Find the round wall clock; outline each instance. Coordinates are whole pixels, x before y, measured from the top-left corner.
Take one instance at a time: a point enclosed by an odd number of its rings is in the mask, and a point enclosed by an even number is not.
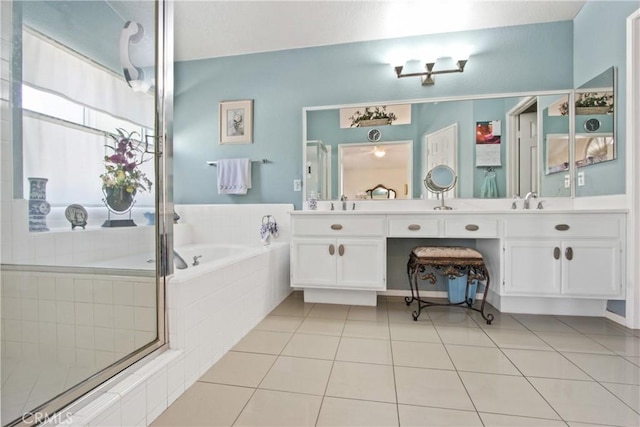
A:
[[[85,208],[78,204],[70,204],[65,210],[65,216],[67,220],[71,223],[72,230],[79,226],[84,229],[87,224],[88,214]]]
[[[595,118],[590,118],[585,121],[583,126],[585,131],[590,132],[595,132],[600,129],[601,124],[599,120]]]
[[[381,137],[381,131],[377,129],[372,129],[368,131],[367,136],[368,140],[372,142],[376,142],[380,141]]]

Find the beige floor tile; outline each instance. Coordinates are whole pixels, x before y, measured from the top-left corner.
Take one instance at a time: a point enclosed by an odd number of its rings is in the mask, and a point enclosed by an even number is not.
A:
[[[454,370],[455,368],[443,344],[439,343],[430,343],[399,341],[392,341],[393,360],[394,366],[400,366],[426,368]]]
[[[521,350],[515,349],[502,349],[507,356],[523,374],[528,377],[535,377],[556,378],[580,380],[592,380],[589,376],[560,354],[554,351]]]
[[[468,314],[482,329],[505,329],[522,330],[527,329],[510,314],[501,313],[492,307],[485,307],[485,313],[493,314],[494,318],[490,325],[484,320],[479,312],[471,311]]]
[[[629,406],[637,412],[640,412],[640,386],[636,385],[621,384],[605,383],[601,383],[601,384]]]
[[[288,299],[271,311],[270,315],[285,316],[304,317],[310,312],[314,305],[315,304],[305,303],[302,301],[294,300],[290,300]]]
[[[555,316],[556,318],[582,333],[587,334],[625,335],[631,335],[631,333],[625,328],[620,325],[614,323],[605,318],[595,317],[571,316]]]
[[[315,424],[322,400],[322,396],[316,396],[301,394],[267,390],[257,390],[238,418],[234,426],[263,426],[267,427],[278,426],[314,426]]]
[[[341,336],[344,326],[345,321],[343,320],[319,318],[306,318],[297,330],[298,333],[315,334],[337,336]]]
[[[458,426],[462,427],[471,426],[481,426],[483,425],[476,411],[468,411],[405,405],[398,405],[398,409],[401,426]]]
[[[521,323],[528,329],[535,332],[549,332],[570,333],[574,333],[577,331],[565,323],[552,316],[525,314],[513,314],[512,316]]]
[[[387,321],[379,322],[375,322],[352,320],[347,320],[342,335],[348,337],[368,338],[390,340],[389,325]]]
[[[396,404],[328,397],[324,397],[318,420],[317,426],[322,427],[337,426],[350,427],[363,426],[361,427],[382,426],[398,426],[398,417]]]
[[[627,425],[636,426],[640,425],[640,415],[632,410],[599,384],[594,382],[536,378],[529,379],[534,387],[542,394],[545,399],[562,417],[566,421],[582,422],[609,425]]]
[[[412,313],[414,309],[413,307],[407,307],[403,308],[391,308],[387,310],[388,318],[390,323],[403,323],[401,324],[412,323],[410,324],[417,323],[417,324],[426,323],[430,324],[432,323],[428,315],[425,314],[421,315],[417,321],[413,321]]]
[[[231,426],[255,390],[248,388],[206,383],[196,382],[150,425],[157,427],[164,426]]]
[[[333,362],[325,360],[311,359],[280,356],[273,365],[259,387],[262,389],[267,389],[320,395],[324,394]]]
[[[279,354],[283,349],[291,337],[291,333],[268,331],[252,330],[237,344],[233,348],[232,350],[236,351],[271,354]]]
[[[442,311],[438,310],[434,307],[430,307],[423,310],[422,315],[428,314],[429,317],[434,324],[435,325],[439,325],[457,327],[476,328],[480,326],[467,314],[467,310],[462,308],[451,309],[447,311]]]
[[[468,410],[474,410],[474,407],[463,385],[455,371],[402,367],[395,367],[396,386],[398,399],[398,403],[453,409]]]
[[[369,321],[378,322],[382,321],[387,322],[388,320],[388,316],[386,306],[386,304],[381,305],[380,302],[376,307],[362,306],[351,306],[348,313],[347,320],[354,320]]]
[[[422,322],[398,323],[389,323],[391,340],[422,342],[433,342],[440,343],[441,340],[434,326],[430,321]]]
[[[281,354],[286,356],[290,356],[312,358],[334,360],[338,345],[340,341],[340,337],[336,336],[317,335],[309,334],[296,333],[292,337],[284,349]]]
[[[612,352],[585,335],[578,333],[564,333],[542,332],[536,332],[536,335],[552,347],[558,351],[578,352],[604,354],[614,354]]]
[[[637,366],[640,366],[640,357],[628,357],[627,355],[626,359]]]
[[[581,369],[597,381],[640,385],[640,368],[620,356],[614,355],[607,355],[565,352],[564,355]]]
[[[473,346],[496,347],[495,343],[493,342],[481,328],[472,328],[454,327],[439,325],[435,325],[436,329],[441,338],[442,342],[446,344],[456,344]]]
[[[521,375],[520,373],[507,357],[498,348],[486,348],[470,346],[454,345],[447,344],[445,346],[457,370],[464,371],[487,373],[510,375]]]
[[[350,306],[346,305],[332,304],[315,304],[313,308],[309,311],[308,316],[314,318],[324,318],[331,319],[346,320],[349,310]]]
[[[391,365],[393,362],[391,350],[391,342],[386,340],[357,338],[343,337],[342,336],[335,359],[341,361]]]
[[[495,343],[501,348],[513,348],[537,350],[545,350],[549,351],[554,350],[534,334],[532,332],[521,330],[493,329],[485,328],[484,330]]]
[[[223,356],[216,364],[203,374],[199,381],[232,385],[251,387],[257,387],[269,370],[278,356],[272,355],[249,353],[230,351]]]
[[[460,376],[478,412],[485,412],[541,418],[559,419],[558,415],[540,396],[524,377],[464,372],[460,372]]]
[[[506,415],[485,413],[480,412],[480,416],[483,422],[485,427],[523,427],[527,426],[536,427],[552,427],[559,426],[566,427],[566,423],[562,421],[558,420],[545,419],[526,417],[522,417]]]
[[[294,332],[300,325],[304,319],[303,317],[287,316],[268,315],[253,329],[258,330],[264,330],[284,332]]]
[[[640,358],[640,338],[631,335],[627,336],[592,334],[588,334],[589,337],[600,344],[619,355]]]
[[[333,366],[326,393],[327,396],[396,403],[393,366],[345,362],[336,361]]]

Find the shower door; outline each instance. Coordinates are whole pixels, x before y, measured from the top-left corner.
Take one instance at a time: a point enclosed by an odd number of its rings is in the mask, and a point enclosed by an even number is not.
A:
[[[48,1],[0,1],[2,32],[2,194],[0,267],[2,300],[2,352],[1,425],[31,425],[46,419],[54,424],[64,423],[64,415],[55,413],[149,353],[165,346],[164,301],[164,277],[169,271],[165,247],[171,244],[173,206],[164,184],[170,169],[170,157],[161,152],[170,141],[172,40],[172,6],[164,2],[138,1]],[[124,205],[111,203],[115,194],[130,201]]]

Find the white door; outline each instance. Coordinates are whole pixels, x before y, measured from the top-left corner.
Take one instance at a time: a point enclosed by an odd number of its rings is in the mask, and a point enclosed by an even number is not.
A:
[[[529,192],[533,191],[537,192],[538,154],[537,156],[537,112],[525,113],[519,115],[519,183],[518,193],[522,198]]]
[[[509,240],[505,244],[505,293],[527,295],[559,295],[561,288],[560,284],[561,278],[562,255],[560,242],[544,241]]]
[[[366,289],[385,290],[385,285],[386,258],[385,251],[386,242],[385,239],[339,239],[337,243],[337,283],[340,288],[349,289]]]
[[[563,241],[563,286],[562,293],[567,295],[603,297],[613,297],[622,296],[620,242],[616,239],[600,239],[600,240],[578,241]]]
[[[425,136],[422,149],[423,154],[422,163],[422,179],[435,166],[444,164],[450,167],[457,175],[457,159],[456,152],[458,133],[457,123],[456,123]],[[423,187],[423,192],[424,198],[437,198],[436,194],[429,192]],[[451,190],[445,194],[449,198],[455,197],[455,190]]]
[[[292,286],[303,287],[313,285],[313,286],[326,287],[335,286],[336,278],[336,263],[337,251],[335,239],[294,239],[292,243],[291,254],[292,258],[291,263]]]

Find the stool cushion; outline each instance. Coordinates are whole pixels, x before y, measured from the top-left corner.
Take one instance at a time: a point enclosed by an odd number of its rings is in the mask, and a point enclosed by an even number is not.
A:
[[[424,246],[426,247],[416,247],[411,251],[417,258],[448,258],[479,259],[483,258],[481,253],[474,249],[465,247],[441,246],[443,247]]]

